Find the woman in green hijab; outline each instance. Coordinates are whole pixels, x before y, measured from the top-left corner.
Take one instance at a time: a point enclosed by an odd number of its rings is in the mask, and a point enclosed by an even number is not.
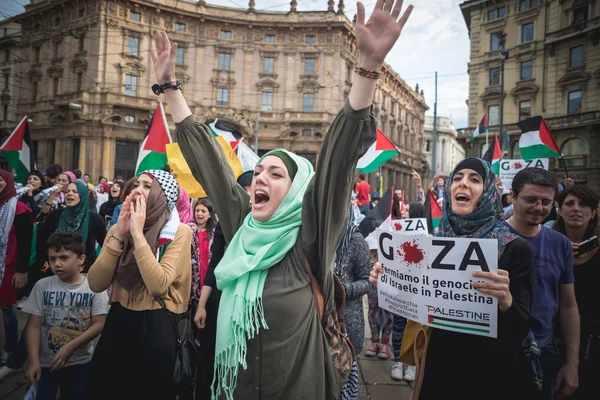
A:
[[[374,141],[375,121],[370,110],[377,79],[385,58],[395,43],[412,10],[411,5],[400,18],[402,2],[378,0],[370,19],[366,24],[364,6],[358,2],[356,33],[360,56],[348,101],[331,124],[321,149],[316,174],[308,160],[280,148],[264,155],[256,165],[249,195],[238,185],[224,155],[207,126],[195,120],[180,90],[165,88],[164,93],[177,128],[177,139],[183,154],[195,178],[203,187],[215,206],[228,247],[215,272],[218,286],[222,291],[218,320],[213,398],[274,400],[287,399],[327,400],[339,398],[342,379],[334,367],[328,343],[315,308],[310,279],[305,268],[306,259],[324,295],[323,319],[335,313],[333,271],[336,250],[347,225],[347,200],[350,196],[357,161]],[[156,50],[151,53],[159,85],[175,82],[175,58],[178,44],[171,44],[165,32],[158,32],[155,40]]]
[[[46,241],[52,234],[58,231],[66,231],[79,232],[83,237],[86,247],[86,259],[84,265],[84,272],[86,272],[96,259],[96,244],[103,245],[106,234],[106,226],[101,216],[89,210],[88,188],[85,184],[78,182],[68,184],[65,194],[65,208],[59,208],[51,212],[42,226],[38,238],[37,252],[38,258],[38,263],[48,276],[52,274],[48,262]]]

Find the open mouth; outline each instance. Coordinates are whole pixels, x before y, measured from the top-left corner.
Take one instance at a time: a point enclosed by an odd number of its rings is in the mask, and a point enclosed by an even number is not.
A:
[[[66,197],[65,200],[67,202],[73,202],[75,199],[71,197]]]
[[[259,206],[265,205],[269,200],[270,199],[269,195],[265,192],[261,190],[256,190],[255,193],[254,199],[254,203],[252,204]]]
[[[457,194],[455,197],[457,204],[465,204],[469,203],[470,199],[470,197],[464,194]]]

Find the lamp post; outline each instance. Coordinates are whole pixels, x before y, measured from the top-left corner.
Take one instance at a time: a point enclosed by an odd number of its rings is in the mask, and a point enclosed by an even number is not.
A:
[[[509,54],[508,50],[505,48],[506,42],[507,33],[502,33],[500,40],[501,69],[500,84],[500,93],[499,116],[500,144],[500,147],[503,152],[503,146],[505,142],[505,136],[503,124],[503,116],[505,95],[504,94],[504,82],[505,62],[508,58]]]

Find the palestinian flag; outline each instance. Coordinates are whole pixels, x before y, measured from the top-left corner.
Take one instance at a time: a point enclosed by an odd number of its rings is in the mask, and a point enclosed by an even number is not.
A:
[[[151,169],[163,169],[168,162],[166,150],[166,145],[171,143],[171,139],[167,122],[162,103],[159,103],[150,122],[146,135],[142,143],[136,166],[136,176],[142,172]]]
[[[29,129],[27,116],[25,116],[8,138],[2,145],[0,149],[11,167],[16,171],[17,181],[24,185],[26,182],[27,177],[30,172],[36,169],[36,165],[30,133]]]
[[[524,160],[530,160],[539,158],[562,157],[559,148],[554,139],[550,130],[541,116],[535,116],[522,121],[517,124],[522,132],[519,142],[521,155]]]
[[[365,173],[371,173],[377,170],[382,165],[401,152],[386,135],[378,129],[376,131],[376,140],[362,157],[358,160],[357,169]]]
[[[233,125],[218,119],[214,119],[216,120],[212,123],[207,125],[215,137],[223,136],[229,144],[234,151],[238,145],[243,138],[243,134],[235,127]]]
[[[477,136],[484,133],[487,134],[488,130],[488,116],[486,112],[483,117],[479,124],[473,132],[472,134],[471,141],[475,140]]]
[[[497,133],[494,133],[494,137],[493,141],[482,158],[490,163],[493,170],[496,175],[499,175],[500,163],[502,159],[502,153],[497,135]]]
[[[424,205],[428,226],[428,230],[431,234],[439,225],[440,221],[442,217],[442,212],[440,207],[437,202],[435,197],[432,191],[428,191],[425,201]]]
[[[377,238],[375,234],[376,229],[380,227],[383,228],[392,229],[391,221],[392,215],[393,195],[394,191],[393,186],[383,195],[378,203],[361,222],[358,227],[358,230],[363,236],[369,245],[370,249],[377,249]]]
[[[490,334],[490,323],[483,321],[476,321],[464,320],[456,318],[451,318],[435,315],[428,314],[428,324],[434,327],[438,327],[466,333],[473,332],[478,332],[482,334]]]

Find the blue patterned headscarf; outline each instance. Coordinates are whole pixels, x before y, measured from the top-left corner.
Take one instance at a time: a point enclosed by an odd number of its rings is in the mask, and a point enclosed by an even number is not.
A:
[[[450,175],[446,183],[445,189],[447,194],[444,198],[438,236],[445,237],[454,237],[477,238],[498,239],[498,258],[502,256],[506,245],[517,238],[501,221],[503,208],[500,194],[496,186],[496,176],[488,162],[479,158],[471,157],[460,162]],[[458,216],[454,214],[451,204],[451,186],[455,175],[466,160],[480,162],[485,172],[483,179],[484,190],[477,203],[476,207],[472,213],[464,216]]]

